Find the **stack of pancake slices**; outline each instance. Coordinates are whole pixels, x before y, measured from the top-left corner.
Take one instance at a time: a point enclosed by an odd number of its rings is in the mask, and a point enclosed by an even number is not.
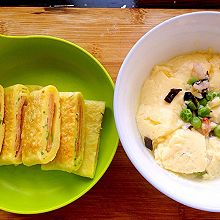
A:
[[[0,87],[0,165],[22,164],[29,166],[40,164],[42,170],[60,170],[86,177],[94,178],[98,156],[100,134],[102,121],[105,109],[105,103],[102,101],[91,101],[85,100],[80,92],[59,92],[54,86],[50,85],[43,87],[35,85],[25,85],[17,84],[6,88]]]

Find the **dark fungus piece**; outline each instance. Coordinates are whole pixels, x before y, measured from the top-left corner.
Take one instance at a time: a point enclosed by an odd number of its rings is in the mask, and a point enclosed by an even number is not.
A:
[[[204,79],[199,80],[195,83],[200,84],[201,82],[208,81],[209,81],[208,78],[204,78]]]
[[[194,127],[191,125],[187,128],[190,130]]]
[[[144,139],[145,146],[150,150],[152,151],[153,149],[152,140],[149,138],[145,136]]]
[[[190,92],[185,92],[184,97],[184,101],[188,101],[190,100],[195,104],[193,105],[198,106],[198,102],[195,96]]]
[[[164,100],[169,103],[171,103],[177,94],[181,91],[182,91],[182,89],[178,89],[172,88],[174,89],[171,89],[169,93],[167,95]]]
[[[202,94],[201,92],[203,98],[205,98],[208,92],[208,89],[202,90]]]
[[[194,99],[195,98],[193,94],[190,92],[185,92],[184,97],[184,101],[188,101]]]
[[[210,137],[214,136],[214,132],[212,130],[209,134],[209,138]]]

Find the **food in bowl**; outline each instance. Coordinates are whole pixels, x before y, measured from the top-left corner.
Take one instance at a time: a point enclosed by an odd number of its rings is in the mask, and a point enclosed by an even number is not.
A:
[[[57,88],[51,85],[44,87],[33,85],[26,85],[17,84],[6,88],[0,87],[1,101],[1,115],[2,119],[1,124],[1,135],[0,144],[4,138],[0,155],[0,165],[22,164],[29,166],[40,164],[43,170],[60,170],[86,177],[93,178],[95,174],[98,156],[100,134],[102,121],[105,108],[105,102],[101,101],[92,101],[84,100],[83,95],[79,92],[58,92]]]
[[[146,79],[142,88],[139,105],[136,117],[137,125],[146,147],[152,151],[156,160],[159,165],[168,170],[176,173],[189,175],[194,174],[195,177],[213,178],[220,175],[220,55],[211,51],[201,51],[176,57],[164,63],[154,66],[149,78]]]

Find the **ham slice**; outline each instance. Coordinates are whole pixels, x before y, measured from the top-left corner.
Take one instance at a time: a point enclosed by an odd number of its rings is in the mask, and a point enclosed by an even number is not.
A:
[[[16,116],[17,125],[16,128],[17,131],[16,136],[15,149],[16,147],[16,155],[14,156],[18,156],[21,152],[20,144],[21,142],[21,134],[23,123],[24,113],[26,104],[25,103],[26,98],[22,96],[21,96],[18,112]]]
[[[53,138],[53,128],[55,112],[55,104],[53,95],[51,95],[49,100],[49,104],[48,106],[49,110],[48,117],[48,136],[47,149],[46,149],[48,153],[51,150]]]

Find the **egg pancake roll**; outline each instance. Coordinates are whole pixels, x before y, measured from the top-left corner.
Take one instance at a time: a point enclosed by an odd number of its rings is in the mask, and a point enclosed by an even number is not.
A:
[[[0,165],[18,164],[22,163],[21,154],[21,138],[23,119],[24,110],[27,103],[27,99],[29,95],[29,92],[26,86],[18,84],[16,85],[5,88],[5,112],[4,116],[5,130],[5,135],[2,150],[0,156]]]
[[[78,175],[86,177],[93,178],[95,174],[98,157],[99,147],[100,134],[102,121],[105,109],[105,103],[101,101],[85,101],[85,122],[86,126],[85,131],[86,136],[85,137],[84,158],[81,166],[77,171],[73,172]]]
[[[28,103],[25,109],[25,113],[24,117],[22,137],[21,136],[22,156],[22,161],[25,165],[29,166],[37,164],[44,164],[52,161],[55,157],[59,148],[60,142],[60,111],[59,94],[56,87],[50,85],[38,90],[31,92],[28,99]]]
[[[84,148],[84,107],[84,100],[82,94],[79,92],[60,92],[61,120],[61,136],[60,147],[56,156],[54,160],[48,164],[42,165],[42,170],[61,170],[65,171],[70,172],[76,171],[81,165],[83,160]]]

